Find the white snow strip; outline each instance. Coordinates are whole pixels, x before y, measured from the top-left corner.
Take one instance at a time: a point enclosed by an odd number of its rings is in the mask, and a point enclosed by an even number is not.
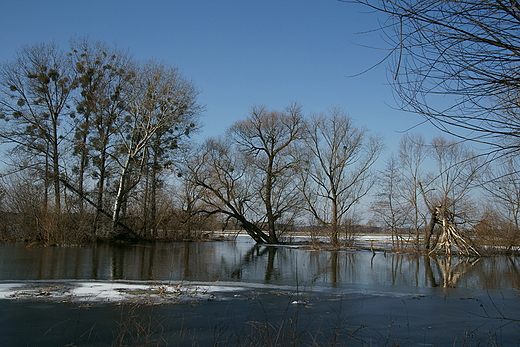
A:
[[[165,304],[206,300],[225,300],[241,297],[249,297],[251,293],[278,293],[283,292],[289,295],[297,295],[307,292],[305,288],[290,286],[255,283],[219,282],[179,282],[175,283],[151,281],[113,281],[81,280],[46,280],[44,281],[36,281],[0,282],[0,299],[13,300],[44,300],[58,302],[71,302],[86,305],[97,303],[126,303]],[[335,295],[361,295],[399,297],[410,297],[411,293],[399,292],[382,292],[365,289],[343,290],[327,293]],[[320,288],[312,288],[311,292],[316,292]]]
[[[42,299],[54,301],[87,302],[110,302],[114,303],[125,302],[167,303],[206,299],[212,299],[216,297],[205,288],[197,286],[185,285],[181,283],[173,284],[165,284],[153,282],[142,282],[136,283],[128,282],[96,281],[37,281],[31,282],[0,283],[0,299]]]

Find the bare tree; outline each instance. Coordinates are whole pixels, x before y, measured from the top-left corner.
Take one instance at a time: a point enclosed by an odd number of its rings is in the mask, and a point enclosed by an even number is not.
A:
[[[424,244],[426,250],[451,252],[451,247],[458,247],[464,254],[474,250],[466,242],[462,229],[466,226],[471,226],[477,221],[476,214],[476,204],[469,199],[483,167],[479,160],[472,151],[461,143],[447,140],[438,136],[431,141],[431,155],[436,165],[438,173],[433,182],[428,185],[434,187],[429,199],[425,196],[427,206],[432,215],[432,221],[426,231]],[[442,225],[441,231],[437,235],[433,246],[430,241],[435,223]]]
[[[190,130],[195,127],[195,117],[202,108],[196,102],[197,92],[194,88],[192,83],[188,81],[175,68],[150,62],[140,69],[132,85],[133,95],[125,106],[125,117],[117,120],[117,130],[119,137],[119,143],[120,155],[116,160],[120,168],[119,179],[114,203],[112,220],[115,234],[118,238],[120,233],[116,231],[120,221],[123,205],[126,201],[129,193],[137,184],[145,172],[146,167],[151,155],[152,175],[152,195],[157,188],[157,174],[159,159],[163,154],[161,150],[167,148],[174,149],[178,146],[171,145],[189,134]]]
[[[40,44],[24,47],[18,54],[15,61],[2,66],[0,73],[0,116],[6,121],[1,132],[2,139],[14,144],[25,153],[37,160],[30,160],[36,164],[43,174],[45,181],[53,185],[54,207],[54,212],[57,216],[61,212],[62,194],[60,179],[62,172],[62,161],[67,151],[64,141],[70,131],[70,127],[67,122],[68,116],[73,114],[71,107],[71,93],[75,87],[74,69],[69,58],[53,44]],[[49,203],[47,197],[43,203]]]
[[[242,153],[238,152],[229,140],[221,139],[208,139],[193,153],[186,154],[186,167],[183,176],[190,186],[201,187],[202,191],[197,194],[204,204],[199,212],[211,215],[222,214],[237,221],[252,238],[258,243],[271,243],[270,237],[262,231],[260,222],[264,216],[258,214],[258,195],[253,184],[254,178],[254,172]]]
[[[409,210],[413,209],[403,195],[403,186],[404,175],[397,159],[392,156],[388,160],[383,171],[379,175],[378,181],[379,191],[376,195],[376,198],[372,204],[371,209],[387,230],[390,230],[392,237],[392,245],[400,247],[402,238],[401,231],[410,224],[410,217]]]
[[[45,183],[43,179],[34,180],[36,176],[34,170],[29,169],[6,176],[2,178],[2,184],[4,191],[2,211],[10,216],[10,218],[5,218],[3,222],[7,223],[15,240],[23,239],[41,242],[44,244],[52,244],[59,240],[55,239],[54,227],[52,217],[45,209]]]
[[[401,189],[396,189],[396,193],[406,202],[406,208],[404,212],[408,215],[407,219],[410,223],[410,228],[415,238],[415,247],[420,248],[420,234],[425,226],[427,217],[423,203],[420,184],[425,181],[429,182],[432,180],[427,178],[423,165],[428,155],[428,150],[424,138],[420,135],[405,134],[400,141],[398,152],[399,165],[403,173],[399,187]],[[426,187],[427,190],[432,187]]]
[[[198,91],[192,82],[187,80],[175,69],[170,69],[155,64],[151,68],[154,82],[158,85],[154,87],[156,95],[150,111],[158,114],[163,112],[169,119],[153,133],[150,143],[145,153],[145,166],[144,174],[146,182],[143,199],[143,214],[145,225],[145,229],[151,236],[155,232],[158,213],[157,208],[157,196],[166,179],[177,161],[180,147],[186,145],[187,139],[191,134],[199,130],[197,120],[204,107],[197,102]]]
[[[269,236],[269,243],[278,243],[278,237],[276,231],[276,223],[282,219],[284,215],[294,210],[295,206],[298,202],[298,190],[295,183],[291,178],[295,175],[299,160],[292,155],[295,143],[302,138],[304,122],[300,107],[294,104],[283,111],[271,111],[264,107],[254,107],[248,119],[236,122],[229,130],[230,135],[237,147],[246,157],[250,165],[256,172],[255,177],[257,178],[254,183],[263,203]]]
[[[196,180],[192,180],[189,178],[197,178],[189,174],[185,176],[180,175],[178,184],[173,187],[171,194],[174,200],[175,215],[176,219],[179,224],[182,231],[182,238],[186,240],[192,238],[195,231],[199,230],[207,216],[203,215],[202,211],[207,210],[207,206],[204,201],[208,193],[203,186],[196,184]]]
[[[489,220],[494,214],[495,232],[502,228],[503,234],[498,236],[510,240],[508,248],[515,244],[520,236],[520,169],[517,157],[513,155],[502,158],[494,163],[498,165],[488,166],[485,174],[480,181],[491,204],[496,207],[486,213]]]
[[[388,16],[382,25],[391,45],[393,61],[393,81],[403,109],[423,115],[431,123],[441,130],[460,137],[484,143],[500,151],[517,151],[520,136],[519,97],[520,75],[518,71],[518,63],[520,59],[520,5],[519,1],[435,0],[417,1],[413,0],[401,1],[355,0]]]
[[[304,168],[302,191],[307,203],[306,208],[320,224],[330,229],[330,241],[335,246],[339,245],[339,234],[341,225],[348,211],[366,195],[374,182],[370,169],[378,157],[383,147],[381,139],[377,137],[368,135],[366,130],[354,126],[351,119],[341,110],[336,108],[331,110],[329,115],[321,115],[315,116],[310,120],[304,136],[305,148],[309,151],[308,164]]]

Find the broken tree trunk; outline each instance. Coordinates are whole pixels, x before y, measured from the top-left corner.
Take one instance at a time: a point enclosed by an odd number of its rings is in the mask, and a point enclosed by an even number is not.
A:
[[[441,229],[434,247],[429,252],[430,254],[435,253],[444,253],[447,255],[451,255],[453,251],[466,256],[475,255],[480,256],[480,254],[469,242],[455,223],[455,215],[445,207],[438,205],[433,209],[430,227],[425,236],[425,251],[429,250],[431,238],[435,225],[439,225]]]
[[[429,251],[431,242],[431,237],[434,233],[435,225],[439,223],[438,222],[437,216],[441,213],[440,212],[441,205],[437,205],[433,210],[431,215],[430,222],[426,230],[425,229],[425,234],[423,242],[425,251]]]

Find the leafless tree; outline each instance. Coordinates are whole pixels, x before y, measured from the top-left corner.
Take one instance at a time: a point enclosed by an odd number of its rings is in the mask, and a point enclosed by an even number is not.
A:
[[[4,196],[2,208],[2,212],[11,217],[4,218],[3,222],[6,223],[11,231],[16,230],[16,236],[24,238],[28,240],[36,240],[46,244],[53,244],[60,241],[58,236],[53,231],[53,214],[49,214],[45,209],[45,185],[43,179],[33,179],[37,176],[34,171],[29,169],[2,177],[2,186],[4,190]]]
[[[153,199],[154,192],[157,188],[157,173],[160,157],[164,154],[160,152],[165,148],[176,149],[170,146],[189,134],[190,129],[195,126],[195,117],[201,109],[200,105],[196,103],[197,92],[192,83],[186,80],[175,68],[156,63],[152,61],[143,66],[138,72],[132,84],[127,87],[132,88],[133,94],[125,106],[125,116],[117,120],[117,129],[120,154],[116,161],[120,168],[119,178],[114,203],[112,219],[115,232],[119,223],[122,209],[130,191],[135,187],[146,171],[147,164],[151,163],[152,183],[151,191]],[[119,232],[114,233],[117,238]]]
[[[65,145],[65,139],[70,131],[70,127],[68,123],[69,115],[73,114],[71,94],[75,87],[75,73],[70,59],[54,44],[39,44],[31,46],[25,46],[17,55],[15,60],[2,66],[0,72],[0,115],[4,120],[1,137],[32,157],[31,161],[40,168],[41,172],[47,183],[53,186],[54,206],[54,211],[57,216],[61,212],[62,192],[60,180],[63,165],[62,161],[68,151]],[[47,197],[43,203],[49,203]]]
[[[392,62],[392,80],[403,109],[423,115],[427,120],[441,130],[459,137],[484,143],[500,151],[517,151],[520,136],[519,97],[520,74],[517,67],[520,57],[520,5],[519,1],[435,0],[413,0],[397,1],[375,0],[354,0],[386,15],[382,28],[390,43]]]
[[[415,238],[415,247],[420,247],[420,234],[426,224],[429,212],[424,205],[420,186],[421,182],[431,182],[432,180],[428,178],[423,164],[428,156],[428,148],[423,137],[417,134],[405,134],[402,138],[399,144],[398,155],[399,164],[403,174],[399,185],[399,189],[396,189],[396,194],[406,202],[406,207],[405,212],[407,215],[407,219],[410,223],[410,228]],[[432,187],[423,187],[423,189],[429,189]]]
[[[292,212],[298,202],[299,193],[294,178],[298,164],[298,159],[294,157],[293,152],[296,142],[302,139],[304,121],[301,109],[298,105],[292,104],[284,111],[271,111],[264,107],[254,107],[249,117],[232,125],[229,130],[229,135],[238,148],[245,156],[249,164],[256,172],[254,185],[263,203],[269,237],[268,243],[278,243],[277,228],[276,224],[288,213]]]
[[[410,225],[410,212],[413,208],[404,197],[403,192],[403,181],[405,177],[397,159],[392,156],[388,160],[383,171],[379,173],[378,182],[379,189],[375,199],[371,205],[371,209],[374,213],[376,217],[392,235],[392,245],[400,248],[402,238],[401,231]]]
[[[330,229],[330,241],[335,246],[339,245],[339,234],[341,225],[349,210],[365,196],[374,183],[373,175],[370,169],[377,159],[383,147],[381,139],[375,136],[368,136],[366,129],[355,127],[352,123],[352,119],[345,114],[341,109],[333,108],[328,115],[323,114],[312,117],[306,129],[304,140],[306,145],[305,149],[309,151],[308,165],[304,165],[302,192],[307,203],[306,208],[320,224]]]
[[[431,146],[431,155],[438,171],[434,181],[426,185],[434,188],[429,198],[425,197],[428,209],[432,214],[432,220],[440,221],[442,226],[441,232],[437,234],[434,244],[430,243],[434,224],[431,223],[425,234],[425,249],[444,250],[451,253],[450,247],[455,245],[446,236],[452,235],[465,243],[462,231],[463,227],[471,226],[478,221],[476,204],[470,198],[478,178],[482,172],[483,166],[478,157],[464,144],[454,141],[449,141],[442,137],[432,139]]]
[[[208,193],[204,187],[196,183],[196,177],[192,176],[191,177],[188,172],[188,176],[184,176],[180,175],[176,185],[172,187],[171,194],[173,198],[176,220],[179,224],[180,230],[182,230],[182,238],[186,240],[198,236],[193,234],[201,229],[199,228],[203,225],[203,221],[212,213],[205,215],[200,212],[212,209],[204,203],[205,199]],[[190,180],[190,178],[195,178],[195,180]]]
[[[504,218],[510,221],[512,229],[517,233],[520,231],[520,168],[516,156],[509,156],[500,159],[495,163],[499,165],[488,166],[486,173],[481,180],[483,188],[493,204],[497,205],[497,212],[500,212]]]
[[[238,152],[229,139],[207,139],[195,152],[186,154],[186,164],[185,171],[182,175],[189,186],[202,188],[197,194],[203,204],[198,212],[210,215],[222,214],[229,218],[236,220],[257,243],[271,243],[269,236],[262,231],[261,222],[264,216],[258,214],[259,209],[258,202],[258,194],[255,190],[254,179],[254,171],[242,153]]]

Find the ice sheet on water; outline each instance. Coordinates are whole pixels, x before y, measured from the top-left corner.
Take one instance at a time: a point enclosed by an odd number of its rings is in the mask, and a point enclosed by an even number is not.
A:
[[[183,301],[188,300],[207,299],[211,298],[211,294],[201,288],[189,285],[184,286],[179,283],[173,284],[165,284],[157,282],[151,282],[141,281],[137,282],[121,281],[43,281],[9,282],[0,283],[0,299],[42,299],[55,301],[86,302],[109,302],[113,303],[126,302],[141,302],[154,303]]]
[[[336,290],[332,293],[329,289],[257,283],[235,282],[174,282],[140,281],[58,280],[60,281],[34,281],[0,282],[0,299],[20,300],[24,299],[41,300],[47,300],[61,302],[94,303],[119,303],[134,302],[152,304],[172,303],[201,300],[224,300],[232,298],[250,297],[251,293],[283,293],[287,295],[307,295],[320,293],[325,294],[360,296],[384,296],[395,297],[410,296],[410,293],[396,291],[392,292],[385,292],[363,288]]]

